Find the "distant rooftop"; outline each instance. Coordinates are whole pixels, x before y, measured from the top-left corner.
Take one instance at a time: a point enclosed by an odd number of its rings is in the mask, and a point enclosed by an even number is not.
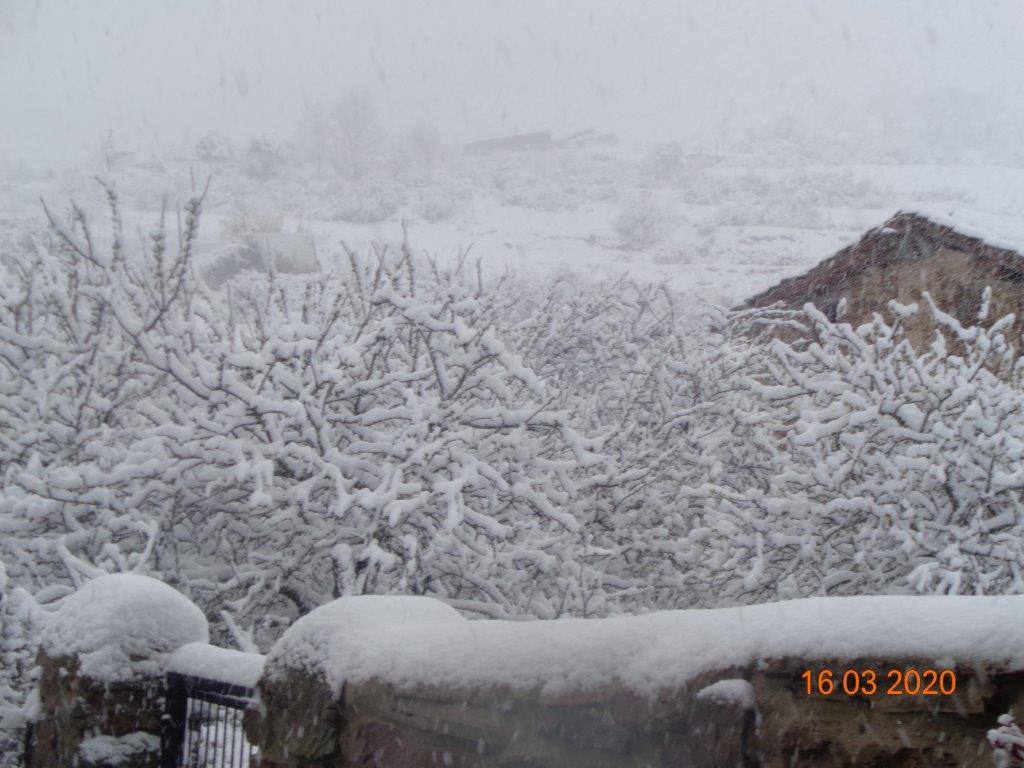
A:
[[[834,305],[841,294],[859,274],[883,268],[899,260],[928,258],[938,247],[963,251],[991,264],[995,273],[1002,279],[1024,282],[1024,221],[966,207],[928,204],[908,207],[898,212],[883,224],[866,232],[858,241],[842,249],[803,274],[788,278],[745,302],[745,306],[767,306],[779,302],[796,308],[810,301],[822,309]]]
[[[1020,217],[1011,217],[961,205],[954,206],[930,203],[905,207],[900,213],[916,214],[940,225],[947,227],[963,235],[977,239],[994,248],[1015,251],[1020,254],[1024,254],[1024,214]]]

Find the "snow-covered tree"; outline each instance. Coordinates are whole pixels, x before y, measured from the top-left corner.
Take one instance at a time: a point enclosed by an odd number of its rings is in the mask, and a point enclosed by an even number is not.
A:
[[[326,136],[328,157],[335,170],[344,177],[352,181],[358,181],[370,171],[381,155],[385,136],[371,98],[366,92],[353,90],[346,93],[328,114]]]
[[[1015,593],[1024,591],[1021,494],[1024,478],[1019,466],[1024,446],[1024,404],[1020,359],[1007,336],[1014,317],[966,327],[924,298],[938,328],[928,349],[916,349],[904,333],[904,321],[921,308],[890,303],[891,322],[880,314],[862,327],[831,321],[811,305],[805,308],[814,336],[805,344],[775,340],[767,367],[749,372],[745,383],[777,429],[772,471],[753,472],[738,504],[713,498],[702,516],[705,524],[726,534],[707,539],[697,527],[699,560],[722,568],[718,573],[696,571],[697,581],[715,585],[714,598],[752,601],[780,596],[898,592],[945,593]]]
[[[493,292],[467,270],[417,263],[408,249],[348,255],[343,270],[310,278],[270,278],[234,286],[225,297],[209,293],[191,273],[202,196],[186,204],[180,242],[171,249],[160,229],[143,255],[122,244],[116,199],[111,192],[115,236],[102,246],[77,207],[70,226],[51,215],[54,239],[26,263],[17,292],[8,297],[4,355],[13,383],[3,405],[25,425],[6,445],[4,513],[16,530],[3,539],[3,549],[35,587],[90,576],[96,570],[150,569],[189,592],[214,613],[222,608],[251,620],[302,612],[334,596],[368,591],[440,594],[459,607],[487,615],[557,615],[576,610],[574,585],[588,574],[574,559],[583,491],[607,474],[598,443],[579,434],[566,411],[554,410],[543,382],[495,332]],[[50,293],[38,302],[40,280]]]

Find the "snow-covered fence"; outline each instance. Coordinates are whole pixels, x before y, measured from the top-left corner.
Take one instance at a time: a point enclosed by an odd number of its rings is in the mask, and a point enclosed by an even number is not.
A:
[[[894,597],[818,598],[731,609],[672,611],[609,619],[521,622],[465,619],[446,605],[426,597],[346,597],[317,609],[294,624],[270,652],[259,686],[260,706],[247,711],[246,732],[261,749],[261,767],[287,768],[362,765],[411,768],[433,766],[630,768],[641,765],[730,766],[992,766],[993,754],[988,735],[1006,711],[1019,718],[1024,709],[1024,597]],[[936,670],[934,695],[919,685],[929,670]],[[896,670],[906,689],[897,696],[889,670]]]
[[[255,685],[263,669],[264,656],[221,648],[201,643],[192,643],[181,648],[170,657],[167,667],[167,688],[161,751],[161,768],[248,768],[255,763],[255,751],[242,729],[242,716],[245,709],[252,703]]]

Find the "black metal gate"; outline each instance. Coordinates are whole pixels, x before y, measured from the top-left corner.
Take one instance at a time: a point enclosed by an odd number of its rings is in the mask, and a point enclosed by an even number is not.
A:
[[[243,712],[253,699],[254,689],[176,673],[168,673],[165,712],[161,739],[162,768],[255,768],[257,751],[247,740],[242,725]]]

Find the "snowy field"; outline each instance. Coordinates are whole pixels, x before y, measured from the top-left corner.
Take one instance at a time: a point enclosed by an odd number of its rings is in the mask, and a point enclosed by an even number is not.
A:
[[[341,240],[356,249],[401,241],[404,221],[414,250],[450,261],[467,248],[492,271],[510,268],[524,274],[574,273],[588,277],[628,275],[644,281],[665,281],[676,290],[728,306],[811,267],[904,207],[967,207],[1015,218],[1024,207],[1024,167],[977,165],[825,165],[792,158],[788,167],[776,159],[769,166],[746,154],[715,155],[713,167],[687,169],[688,159],[701,156],[680,146],[626,149],[617,145],[598,149],[558,148],[464,156],[452,150],[439,168],[390,179],[381,175],[356,183],[342,183],[309,167],[284,166],[262,179],[244,173],[244,158],[233,164],[190,159],[79,168],[50,179],[13,168],[0,189],[0,231],[21,230],[43,221],[39,197],[58,210],[72,197],[103,217],[102,193],[92,176],[113,182],[122,196],[127,219],[147,231],[155,223],[164,194],[172,205],[188,195],[190,180],[213,179],[201,231],[200,264],[226,242],[248,235],[302,233],[314,236],[321,263],[327,268],[340,252]],[[370,210],[345,216],[354,196],[364,196]],[[642,211],[648,218],[638,224],[616,226],[623,216]],[[343,219],[361,217],[376,219],[366,224]]]

